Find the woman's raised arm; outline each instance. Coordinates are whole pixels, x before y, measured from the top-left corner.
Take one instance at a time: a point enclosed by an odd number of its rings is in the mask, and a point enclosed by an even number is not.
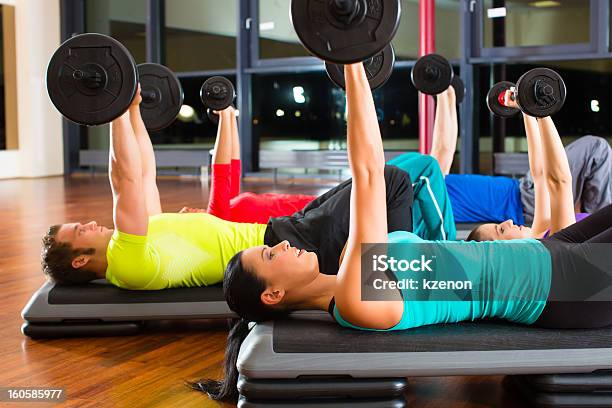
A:
[[[353,177],[350,208],[350,225],[345,257],[339,270],[335,295],[336,305],[343,318],[353,324],[364,327],[376,329],[386,329],[398,323],[403,313],[403,303],[394,301],[361,301],[361,243],[386,243],[387,237],[386,191],[384,173],[385,162],[383,146],[376,112],[370,87],[362,64],[345,65],[348,122],[347,143],[349,161]]]

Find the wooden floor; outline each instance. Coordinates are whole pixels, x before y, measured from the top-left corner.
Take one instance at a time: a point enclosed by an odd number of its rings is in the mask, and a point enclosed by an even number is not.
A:
[[[143,334],[132,337],[100,338],[35,341],[20,334],[20,311],[31,295],[44,282],[39,263],[40,239],[50,225],[70,221],[87,221],[93,219],[107,226],[112,227],[111,195],[106,176],[0,181],[0,362],[0,387],[54,387],[66,389],[67,399],[61,406],[73,407],[180,407],[229,406],[234,404],[219,404],[184,386],[184,381],[204,377],[219,377],[222,373],[221,365],[226,335],[225,321],[188,321],[150,325]],[[504,391],[499,377],[449,377],[413,379],[407,394],[409,407],[524,407],[525,402]],[[173,212],[184,206],[205,206],[208,189],[196,178],[163,178],[158,182],[164,211]],[[311,185],[282,185],[275,189],[270,184],[248,183],[243,187],[248,191],[318,194],[329,188]],[[28,405],[16,403],[10,406],[23,407]]]

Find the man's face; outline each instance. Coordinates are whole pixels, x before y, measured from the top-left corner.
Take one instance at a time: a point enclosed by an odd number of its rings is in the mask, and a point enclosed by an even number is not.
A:
[[[73,223],[63,224],[60,228],[56,236],[56,240],[60,242],[70,243],[74,249],[83,248],[93,248],[97,250],[107,245],[109,239],[113,232],[113,230],[98,225],[94,220],[86,224],[78,223]]]

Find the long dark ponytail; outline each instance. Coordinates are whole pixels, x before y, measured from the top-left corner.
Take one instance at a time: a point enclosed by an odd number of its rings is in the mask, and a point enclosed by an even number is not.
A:
[[[225,379],[219,381],[211,379],[202,379],[195,382],[188,383],[192,389],[206,393],[211,398],[216,400],[237,399],[238,395],[236,386],[238,378],[238,371],[236,367],[236,363],[241,344],[249,333],[249,326],[247,321],[243,319],[233,319],[228,336],[225,354],[224,365],[224,373]]]
[[[246,268],[242,262],[242,251],[231,259],[226,268],[224,276],[223,287],[225,298],[231,310],[238,314],[241,318],[233,320],[228,336],[224,362],[224,379],[220,381],[209,379],[203,379],[190,383],[191,388],[208,394],[214,400],[236,400],[238,396],[237,388],[238,374],[236,364],[241,345],[249,333],[249,322],[259,322],[281,318],[287,315],[286,311],[268,307],[261,302],[261,294],[266,290],[266,282],[259,278],[253,271]]]

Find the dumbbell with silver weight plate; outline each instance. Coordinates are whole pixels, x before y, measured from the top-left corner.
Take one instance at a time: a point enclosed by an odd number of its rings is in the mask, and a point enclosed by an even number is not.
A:
[[[218,76],[214,76],[205,81],[200,90],[200,97],[202,102],[206,108],[208,118],[214,123],[218,124],[218,116],[213,112],[223,110],[229,107],[233,102],[236,97],[235,89],[231,81],[224,77]]]
[[[459,104],[463,101],[465,93],[465,85],[459,76],[454,75],[453,68],[449,61],[444,57],[438,54],[428,54],[418,59],[411,72],[411,80],[416,89],[421,92],[428,95],[437,95],[447,90],[451,86],[455,89],[456,103]]]
[[[487,105],[492,113],[501,117],[510,117],[521,111],[530,116],[535,117],[545,117],[550,116],[560,111],[564,104],[566,97],[566,86],[561,76],[556,72],[547,68],[536,68],[527,72],[521,76],[515,85],[509,82],[501,82],[494,85],[488,93],[487,98]],[[504,105],[504,96],[507,90],[513,90],[511,97],[517,102],[519,109],[508,107]]]
[[[142,64],[137,67],[130,53],[121,43],[106,35],[94,33],[75,35],[63,43],[52,56],[47,69],[47,89],[52,102],[64,117],[78,124],[89,126],[106,124],[119,117],[127,111],[136,93],[139,80],[143,100],[140,106],[142,116],[147,129],[153,131],[163,129],[172,123],[178,114],[183,101],[183,90],[176,76],[167,68],[158,64]]]
[[[401,11],[400,0],[291,0],[291,17],[294,28],[303,46],[312,54],[327,62],[341,65],[356,63],[367,60],[382,51],[391,41],[395,35],[399,26]]]

